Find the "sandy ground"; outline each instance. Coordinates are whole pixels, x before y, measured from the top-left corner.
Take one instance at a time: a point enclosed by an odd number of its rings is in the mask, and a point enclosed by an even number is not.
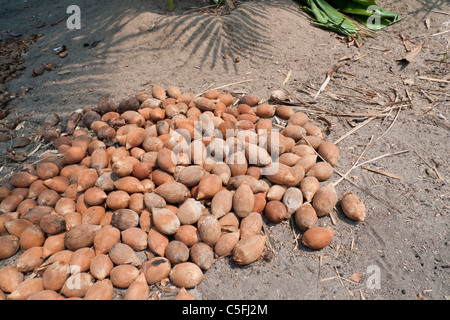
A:
[[[16,132],[17,136],[28,135],[41,125],[48,114],[56,112],[64,120],[77,108],[96,106],[100,97],[109,96],[117,101],[155,84],[163,86],[178,85],[182,90],[197,94],[207,89],[227,85],[224,89],[236,94],[249,93],[267,99],[273,89],[284,88],[293,100],[311,103],[298,109],[308,113],[313,121],[325,129],[327,121],[332,128],[326,139],[335,141],[370,117],[357,117],[350,114],[375,114],[390,106],[402,106],[393,109],[389,117],[376,118],[338,143],[342,155],[336,170],[346,173],[366,147],[362,162],[389,153],[406,152],[369,163],[363,167],[388,172],[389,176],[358,167],[348,175],[354,184],[344,180],[336,187],[340,199],[346,192],[354,192],[362,198],[367,208],[367,217],[364,223],[355,223],[344,217],[338,206],[332,216],[319,219],[319,225],[327,226],[337,231],[332,243],[321,251],[314,252],[296,244],[295,235],[300,231],[290,223],[266,224],[272,245],[271,256],[245,267],[237,267],[229,258],[220,258],[205,274],[205,279],[192,293],[201,299],[284,299],[365,299],[414,300],[420,298],[441,300],[450,298],[449,210],[450,206],[449,136],[450,66],[443,61],[450,44],[450,33],[437,34],[449,29],[450,9],[446,0],[377,1],[381,6],[402,14],[404,20],[379,32],[359,47],[341,42],[335,34],[312,27],[295,2],[284,0],[246,2],[228,15],[221,16],[191,9],[204,4],[200,1],[175,2],[174,12],[166,12],[166,1],[76,1],[81,10],[81,29],[68,30],[65,20],[55,24],[59,19],[67,16],[66,9],[74,1],[0,1],[0,31],[9,30],[26,35],[40,33],[44,36],[30,47],[22,76],[6,83],[9,90],[21,97],[8,103],[13,113],[25,120],[24,127]],[[403,31],[412,44],[423,48],[411,63],[399,61],[407,52],[400,36]],[[32,78],[31,69],[51,60],[57,65],[56,70]],[[1,147],[2,177],[19,165],[4,158],[9,141]],[[314,96],[323,82],[330,67],[336,64],[340,66],[325,90],[314,100]],[[68,56],[62,59],[53,54],[53,48],[67,45]],[[353,273],[363,273],[359,284],[348,280]],[[0,262],[4,266],[14,261],[14,257]],[[24,150],[31,151],[36,145],[29,145]],[[335,174],[330,180],[335,181],[340,177]],[[440,79],[445,81],[431,81],[424,78]],[[38,150],[29,161],[42,152]]]

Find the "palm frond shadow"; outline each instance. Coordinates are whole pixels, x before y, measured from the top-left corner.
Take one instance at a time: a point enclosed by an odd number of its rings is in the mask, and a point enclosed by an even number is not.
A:
[[[243,3],[237,8],[226,15],[214,15],[210,13],[181,13],[164,17],[150,32],[168,35],[149,50],[158,51],[170,49],[189,50],[189,59],[201,53],[202,60],[198,68],[202,68],[210,62],[210,69],[214,69],[220,62],[225,70],[229,71],[229,64],[227,60],[239,57],[249,58],[253,57],[264,60],[270,58],[272,49],[270,37],[270,28],[260,22],[269,19],[269,8],[274,7],[300,15],[298,8],[294,2],[281,0],[273,1],[253,1]],[[236,65],[232,64],[235,71]]]
[[[413,16],[417,16],[421,14],[420,20],[424,19],[429,16],[432,12],[432,10],[437,10],[444,11],[448,10],[449,6],[449,4],[448,0],[415,0],[422,5],[421,6],[420,8],[414,11],[409,13],[409,14]],[[394,2],[401,2],[403,1],[397,0]]]

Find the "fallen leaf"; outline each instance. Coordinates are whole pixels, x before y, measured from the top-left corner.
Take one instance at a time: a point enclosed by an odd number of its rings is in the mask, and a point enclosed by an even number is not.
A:
[[[420,46],[418,46],[414,48],[409,52],[401,59],[399,60],[407,60],[405,61],[409,62],[413,61],[421,50],[423,48]]]
[[[403,44],[406,50],[406,51],[410,52],[411,50],[411,44],[409,40],[409,37],[402,32],[401,31],[400,37],[402,38]]]
[[[421,44],[423,45],[415,46],[409,50],[407,49],[408,52],[405,55],[405,56],[400,59],[397,59],[397,61],[405,61],[409,62],[413,61],[421,50],[425,42]],[[406,49],[406,46],[405,47]]]
[[[352,274],[349,278],[350,280],[355,282],[358,283],[359,283],[363,275],[362,273],[356,273]]]

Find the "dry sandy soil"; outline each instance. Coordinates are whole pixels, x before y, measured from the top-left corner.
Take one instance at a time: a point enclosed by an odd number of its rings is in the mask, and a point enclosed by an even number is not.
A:
[[[56,112],[64,120],[77,108],[96,106],[100,97],[109,96],[117,101],[155,84],[163,86],[178,85],[182,90],[197,94],[207,89],[227,85],[224,89],[237,95],[248,93],[267,99],[273,89],[282,88],[288,92],[290,100],[308,102],[297,109],[308,113],[313,122],[324,128],[331,126],[327,139],[334,142],[371,117],[356,114],[379,114],[386,108],[393,107],[388,117],[377,117],[338,143],[342,156],[335,170],[345,174],[365,149],[361,162],[386,154],[408,151],[365,164],[365,168],[382,170],[384,174],[357,167],[349,175],[349,181],[344,180],[336,186],[340,198],[347,192],[357,193],[367,206],[367,217],[363,223],[355,223],[346,218],[337,206],[333,221],[329,216],[320,218],[318,223],[336,230],[332,243],[321,251],[313,252],[296,243],[295,236],[300,231],[289,222],[267,225],[271,243],[271,257],[240,268],[227,258],[218,259],[192,294],[201,299],[283,299],[337,299],[414,300],[420,298],[442,300],[450,298],[450,233],[449,107],[450,61],[444,59],[450,44],[450,33],[437,34],[449,29],[450,9],[446,0],[379,0],[378,5],[402,14],[404,20],[379,32],[359,47],[342,42],[335,34],[311,26],[306,15],[299,10],[296,2],[286,0],[264,1],[246,1],[228,15],[219,15],[194,9],[205,4],[201,1],[175,1],[175,11],[167,12],[166,1],[14,1],[2,0],[0,8],[0,31],[8,30],[25,35],[40,33],[44,36],[30,47],[22,76],[6,83],[9,90],[19,96],[9,103],[10,114],[3,122],[16,114],[26,123],[15,135],[28,135],[41,125],[48,114]],[[61,18],[67,17],[66,8],[75,3],[81,8],[81,30],[68,30],[65,21],[55,24]],[[400,36],[403,31],[413,46],[422,46],[417,56],[409,63],[400,60],[407,52]],[[0,153],[3,168],[0,176],[5,177],[20,165],[4,158],[9,142],[3,142]],[[31,69],[49,61],[55,61],[56,70],[32,78]],[[324,81],[328,70],[338,63],[339,68],[324,91],[314,101],[314,96]],[[68,56],[62,59],[53,54],[53,48],[67,45]],[[363,273],[359,284],[348,280],[353,273]],[[11,263],[17,256],[0,262],[0,266]],[[27,162],[31,162],[44,150],[38,150]],[[23,148],[27,153],[36,148],[34,144]],[[340,175],[336,174],[330,180],[337,181]],[[431,81],[424,78],[440,79],[444,81]]]

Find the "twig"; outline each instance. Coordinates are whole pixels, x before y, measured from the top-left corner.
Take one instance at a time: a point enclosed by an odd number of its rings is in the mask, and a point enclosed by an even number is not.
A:
[[[354,128],[352,129],[348,132],[335,141],[334,140],[334,144],[337,144],[355,132],[366,125],[370,122],[376,118],[377,117],[371,117],[360,124]]]
[[[284,80],[282,84],[284,86],[289,80],[291,76],[292,72],[290,69],[289,72],[288,71],[287,75]]]
[[[357,92],[362,94],[367,95],[373,98],[373,97],[377,96],[377,93],[368,91],[361,88],[355,87],[355,88],[339,83],[335,81],[333,83],[337,85],[345,88],[350,89]]]
[[[202,92],[202,93],[197,94],[196,97],[200,96],[209,90],[217,90],[222,89],[226,87],[238,84],[249,82],[253,81],[253,79],[246,79],[248,80],[244,80],[231,83],[217,87],[211,89],[207,89],[207,90]]]
[[[357,61],[368,55],[368,53],[357,57],[353,59],[353,61]]]
[[[382,170],[366,167],[362,167],[363,169],[380,174],[387,176],[391,178],[402,180],[402,178],[393,174]]]
[[[449,184],[448,183],[445,178],[442,177],[436,166],[432,165],[430,165],[415,149],[414,151],[425,164],[435,171],[436,175],[438,176],[441,181],[447,184]]]
[[[337,225],[336,218],[334,215],[334,211],[331,211],[329,214],[332,224],[336,226]]]
[[[431,101],[431,102],[428,106],[423,109],[426,110],[422,113],[425,114],[427,113],[437,106],[439,101],[442,96],[442,95],[443,94],[439,95],[439,97]]]
[[[300,233],[298,234],[296,234],[294,222],[294,215],[292,215],[290,221],[291,226],[291,230],[294,236],[294,240],[295,244],[294,250],[298,248],[298,240],[301,235]]]
[[[377,139],[375,142],[379,140],[391,129],[398,117],[402,108],[402,106],[400,106],[394,119],[391,124],[385,132],[379,137]]]
[[[443,11],[435,10],[430,10],[430,12],[438,13],[446,15],[449,15],[450,17],[450,13],[447,13]]]
[[[359,292],[360,291],[361,298],[362,300],[366,300],[364,295],[363,294],[362,290],[360,288]]]
[[[423,90],[421,87],[420,89],[419,89],[422,94],[427,98],[430,103],[434,102],[434,99],[431,97],[424,91]]]
[[[327,77],[323,84],[322,85],[317,92],[313,99],[313,100],[317,100],[316,99],[321,92],[325,89],[331,79],[331,78],[328,74]]]
[[[363,166],[364,165],[375,161],[386,157],[398,155],[409,152],[409,150],[403,150],[398,152],[392,153],[390,153],[384,154],[375,158],[368,160],[356,166],[357,167]]]
[[[335,265],[334,267],[335,271],[337,275],[342,287],[344,287],[344,285],[342,281],[341,277]]]
[[[410,107],[413,108],[413,104],[412,97],[410,94],[409,90],[407,89],[405,89],[405,91],[407,95],[409,102]]]
[[[450,30],[448,30],[441,32],[430,35],[433,36],[431,37],[440,35],[450,32]]]
[[[368,148],[372,143],[373,139],[373,134],[369,142],[370,143],[367,143],[363,151],[353,165],[347,173],[334,183],[333,184],[334,187],[336,187],[338,183],[339,183],[354,169],[357,165],[359,161],[362,157]]]
[[[320,255],[319,258],[319,265],[318,274],[318,278],[320,278],[321,273],[322,259],[322,255]]]
[[[336,276],[331,277],[325,278],[318,280],[321,282],[323,282],[331,280],[336,279]]]
[[[450,83],[450,81],[441,79],[431,78],[424,76],[419,76],[419,79],[424,80],[432,81],[433,82],[437,82]]]
[[[428,117],[435,121],[438,125],[440,125],[447,130],[449,130],[450,132],[450,125],[442,121],[441,119],[434,115],[429,115]]]

